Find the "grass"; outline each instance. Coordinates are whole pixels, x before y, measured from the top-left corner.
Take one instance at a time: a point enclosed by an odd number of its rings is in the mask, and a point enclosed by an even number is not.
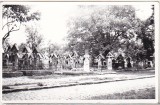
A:
[[[105,95],[91,97],[90,100],[98,100],[113,99],[155,99],[155,89],[153,86],[152,88],[140,89],[136,91],[134,90],[129,91],[121,93],[117,93]]]

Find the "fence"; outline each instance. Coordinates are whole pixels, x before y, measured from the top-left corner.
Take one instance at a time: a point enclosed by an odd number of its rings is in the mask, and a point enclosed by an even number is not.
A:
[[[63,70],[71,70],[77,68],[83,68],[83,64],[75,64],[74,66],[72,65],[56,64],[58,65],[49,64],[46,64],[42,63],[38,65],[34,66],[36,65],[23,65],[21,64],[16,66],[12,63],[8,63],[7,65],[3,65],[3,71],[7,71],[18,70],[52,70],[56,71]],[[146,63],[142,64],[142,62],[137,63],[135,62],[131,65],[133,66],[129,68],[125,66],[124,68],[122,67],[119,68],[119,66],[114,67],[112,63],[112,66],[113,70],[123,69],[125,70],[134,69],[136,69],[134,70],[139,69],[154,68],[154,65],[151,65],[151,66]],[[98,66],[97,64],[93,65],[90,66],[91,70],[95,71],[100,70],[100,71],[103,70],[107,70],[107,65],[103,65],[99,67]]]

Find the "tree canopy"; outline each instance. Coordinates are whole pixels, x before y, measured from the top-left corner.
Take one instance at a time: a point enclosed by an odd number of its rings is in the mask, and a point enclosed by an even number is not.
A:
[[[3,23],[2,30],[6,32],[5,33],[3,36],[2,43],[4,46],[5,41],[10,35],[12,32],[20,30],[21,24],[27,22],[31,21],[32,20],[39,20],[40,18],[40,13],[38,12],[33,12],[29,11],[32,9],[28,6],[24,5],[3,5],[2,12]]]
[[[113,5],[111,6],[97,7],[95,8],[94,6],[84,7],[87,8],[91,9],[94,11],[90,11],[86,16],[86,14],[72,19],[72,20],[69,21],[69,27],[71,27],[69,30],[68,35],[69,33],[68,40],[70,41],[69,45],[70,47],[69,48],[73,50],[73,49],[79,51],[80,53],[80,50],[84,52],[84,49],[89,49],[91,54],[98,54],[99,51],[102,51],[106,56],[110,51],[115,50],[117,50],[118,47],[120,47],[128,41],[125,40],[129,40],[134,37],[134,33],[133,30],[138,26],[137,23],[138,19],[135,14],[135,9],[131,6],[126,5],[121,6],[117,6]],[[79,8],[83,8],[83,5],[82,7]],[[79,40],[80,38],[80,42]]]
[[[28,28],[27,26],[25,31],[27,34],[27,39],[26,40],[28,45],[30,49],[34,49],[35,47],[38,48],[40,47],[43,41],[43,37],[42,36],[38,31],[36,27],[29,27],[28,25]]]

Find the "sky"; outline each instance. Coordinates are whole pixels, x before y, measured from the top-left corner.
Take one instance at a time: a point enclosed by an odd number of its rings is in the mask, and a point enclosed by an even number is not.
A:
[[[37,22],[31,22],[26,24],[26,25],[30,25],[38,28],[38,32],[42,34],[44,39],[45,39],[43,45],[46,46],[48,45],[49,41],[52,43],[56,44],[61,45],[65,44],[66,42],[67,41],[63,40],[67,35],[67,20],[71,19],[70,18],[78,15],[81,14],[78,10],[77,5],[81,4],[77,2],[76,3],[68,2],[65,3],[61,2],[45,2],[41,3],[35,3],[31,4],[32,10],[33,11],[37,11],[37,10],[41,12],[41,20]],[[144,3],[133,4],[133,7],[135,7],[137,17],[143,20],[147,19],[152,14],[151,5],[153,4],[142,2]],[[26,35],[24,26],[22,26],[20,31],[14,32],[11,34],[10,39],[9,38],[11,44],[17,43],[18,45],[23,42],[26,42]],[[91,5],[110,5],[107,3],[94,3]],[[89,5],[92,3],[82,3],[82,6],[83,5]],[[132,4],[131,2],[130,4]]]

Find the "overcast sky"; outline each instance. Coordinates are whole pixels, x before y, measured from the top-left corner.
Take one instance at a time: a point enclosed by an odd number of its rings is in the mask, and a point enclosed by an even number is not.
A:
[[[79,3],[78,2],[74,3],[70,2],[48,2],[38,3],[38,1],[35,5],[34,2],[32,8],[33,11],[37,10],[41,12],[41,19],[38,23],[39,27],[38,26],[39,31],[43,36],[45,40],[44,41],[44,46],[47,45],[49,40],[53,43],[62,44],[64,44],[65,43],[64,38],[67,34],[67,20],[71,17],[75,16],[79,14],[77,6]],[[146,19],[150,16],[152,12],[151,7],[152,4],[143,2],[144,3],[140,3],[136,4],[132,3],[136,10],[136,14],[141,20],[145,20]],[[24,27],[22,27],[20,31],[14,32],[12,33],[10,37],[10,41],[12,44],[15,43],[19,44],[26,41],[26,35],[24,29]],[[109,3],[96,3],[98,2],[91,4],[93,5],[109,5]],[[85,2],[87,3],[80,3],[85,5],[89,5],[92,3]],[[31,22],[26,25],[31,25],[35,26],[33,22]],[[116,3],[124,5],[122,3]],[[116,4],[115,2],[114,5]]]

